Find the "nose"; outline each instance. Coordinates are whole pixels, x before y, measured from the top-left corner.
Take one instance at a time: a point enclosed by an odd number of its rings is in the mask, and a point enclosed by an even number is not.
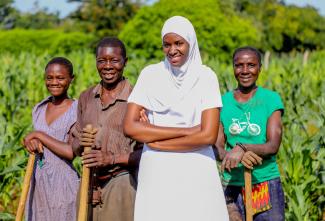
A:
[[[108,69],[112,68],[112,62],[108,60],[103,64],[103,67],[104,69]]]
[[[59,83],[58,79],[56,78],[54,78],[50,80],[49,84],[53,86],[54,85],[58,85]]]
[[[175,55],[177,52],[177,47],[174,45],[173,44],[170,48],[169,53],[171,55]]]
[[[243,65],[242,73],[243,72],[244,73],[248,73],[249,72],[248,69],[249,71],[248,65]]]

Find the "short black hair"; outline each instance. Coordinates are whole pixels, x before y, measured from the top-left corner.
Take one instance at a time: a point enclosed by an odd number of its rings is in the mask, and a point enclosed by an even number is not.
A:
[[[48,67],[52,64],[56,64],[63,65],[67,70],[71,78],[72,77],[74,76],[73,71],[73,66],[71,62],[66,58],[62,57],[55,57],[51,59],[47,64],[45,68],[45,72],[46,71]]]
[[[115,37],[105,37],[99,41],[96,47],[96,52],[95,50],[96,56],[98,55],[98,51],[100,47],[119,47],[121,49],[122,55],[125,60],[126,56],[126,48],[123,42],[119,39]]]
[[[234,51],[233,55],[232,60],[233,58],[233,66],[234,64],[235,61],[234,61],[236,54],[240,53],[238,52],[246,51],[250,51],[254,53],[255,53],[256,57],[258,58],[259,66],[260,67],[262,66],[261,57],[262,57],[260,51],[257,49],[253,47],[249,46],[246,46],[238,48]]]

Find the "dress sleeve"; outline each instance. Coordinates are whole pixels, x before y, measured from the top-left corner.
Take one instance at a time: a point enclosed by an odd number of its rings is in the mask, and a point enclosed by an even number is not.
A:
[[[271,116],[274,111],[280,110],[282,115],[284,114],[284,106],[281,98],[279,94],[275,92],[272,92],[272,94],[271,98],[269,102],[268,109],[268,116]]]
[[[202,96],[201,102],[202,108],[202,110],[210,109],[211,108],[222,107],[222,101],[219,87],[219,83],[216,74],[210,69],[209,68],[207,76],[203,82],[202,86],[201,84]]]
[[[128,98],[128,102],[130,103],[134,103],[142,106],[148,109],[150,109],[150,103],[147,94],[147,88],[151,87],[149,86],[151,85],[147,85],[151,82],[150,81],[148,78],[148,72],[146,68],[141,71],[141,72],[133,89],[131,93]]]

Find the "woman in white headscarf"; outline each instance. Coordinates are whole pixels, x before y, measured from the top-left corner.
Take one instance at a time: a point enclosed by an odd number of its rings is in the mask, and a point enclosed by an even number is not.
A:
[[[135,221],[221,221],[228,220],[228,215],[214,155],[211,145],[215,143],[218,134],[219,116],[219,108],[222,106],[218,81],[214,72],[202,63],[195,31],[192,25],[185,17],[175,16],[167,20],[162,29],[162,41],[165,60],[154,65],[150,65],[143,69],[133,90],[128,100],[128,108],[124,124],[124,130],[126,134],[139,141],[145,143],[139,167],[138,185],[135,208]]]

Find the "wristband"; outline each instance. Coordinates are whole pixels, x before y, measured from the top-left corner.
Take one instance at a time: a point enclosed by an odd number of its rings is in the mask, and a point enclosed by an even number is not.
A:
[[[247,152],[247,149],[242,143],[238,142],[235,144],[240,147],[244,152]]]

